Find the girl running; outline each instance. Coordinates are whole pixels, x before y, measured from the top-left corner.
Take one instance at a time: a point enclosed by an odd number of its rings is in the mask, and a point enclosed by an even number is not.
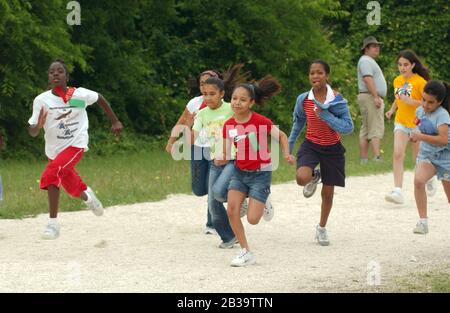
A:
[[[410,133],[411,140],[414,142],[420,142],[420,146],[416,164],[414,183],[414,191],[415,199],[420,219],[412,232],[419,234],[428,234],[427,195],[425,189],[426,182],[435,175],[442,181],[442,184],[449,203],[450,203],[450,117],[450,84],[437,81],[429,81],[425,86],[423,90],[423,98],[422,105],[416,109],[416,120],[419,130]]]
[[[224,125],[223,129],[224,147],[224,160],[231,160],[231,143],[234,143],[236,150],[235,170],[229,184],[227,212],[232,229],[242,249],[239,255],[231,261],[231,266],[244,266],[256,263],[255,256],[250,250],[240,216],[240,210],[245,198],[249,197],[247,216],[248,222],[253,225],[258,224],[264,213],[265,204],[270,193],[270,189],[272,173],[270,154],[268,147],[268,134],[280,142],[285,158],[289,163],[294,164],[294,158],[288,152],[287,135],[273,125],[271,120],[251,110],[255,104],[261,105],[280,91],[281,87],[277,80],[268,75],[254,84],[239,84],[232,93],[231,106],[234,114]]]
[[[394,146],[393,161],[394,189],[385,196],[385,200],[397,204],[404,204],[404,198],[402,190],[404,169],[404,163],[406,148],[409,141],[409,136],[416,128],[414,121],[416,108],[421,106],[423,89],[426,83],[430,78],[428,71],[414,52],[410,50],[402,50],[397,57],[397,62],[400,75],[395,78],[393,84],[394,85],[395,99],[389,111],[386,112],[386,116],[389,120],[395,111]],[[413,158],[415,161],[419,148],[419,142],[411,142]],[[432,190],[433,185],[431,180],[429,186]]]
[[[341,143],[339,133],[346,134],[353,132],[353,124],[346,101],[343,96],[332,89],[328,82],[330,71],[329,65],[320,59],[311,63],[309,69],[309,80],[313,89],[298,96],[293,114],[293,124],[289,139],[289,151],[292,152],[297,139],[306,122],[307,126],[305,138],[297,153],[297,167],[296,178],[298,185],[304,186],[303,193],[306,198],[311,197],[314,193],[320,180],[322,180],[323,185],[321,194],[322,200],[320,221],[316,228],[316,233],[315,237],[318,243],[323,246],[329,245],[329,238],[325,227],[332,207],[335,186],[345,187],[345,149]],[[315,168],[320,164],[320,170]]]

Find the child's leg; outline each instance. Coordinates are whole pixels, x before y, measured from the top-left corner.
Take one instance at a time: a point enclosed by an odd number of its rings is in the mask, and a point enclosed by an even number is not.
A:
[[[58,210],[59,206],[60,190],[59,188],[54,185],[50,185],[47,189],[49,206],[49,210],[50,218],[57,218]]]
[[[250,224],[254,225],[258,224],[260,220],[264,213],[265,203],[262,202],[251,197],[249,199],[249,204],[248,208],[247,219]]]
[[[241,247],[246,249],[249,251],[248,243],[247,242],[243,225],[240,216],[240,209],[243,202],[247,195],[243,192],[234,189],[230,189],[228,193],[227,213],[231,227]]]
[[[405,155],[406,148],[409,141],[409,137],[408,134],[401,130],[395,130],[394,135],[394,144],[393,163],[394,183],[395,187],[401,188],[403,184],[404,163]]]
[[[416,167],[414,181],[414,191],[415,199],[418,211],[420,218],[427,218],[427,197],[425,187],[425,185],[429,179],[433,177],[437,173],[435,168],[430,162],[422,161],[418,163],[417,162]]]
[[[449,205],[450,203],[450,181],[444,180],[442,180],[442,186],[443,184],[444,191],[447,197]]]
[[[417,156],[419,152],[420,142],[418,141],[416,142],[411,142],[412,154],[413,161],[415,162],[417,158]]]
[[[305,166],[301,166],[303,167],[299,167],[296,172],[296,178],[297,184],[301,186],[305,186],[307,184],[312,181],[313,177],[313,170],[311,167]]]
[[[318,224],[322,227],[325,227],[327,223],[331,210],[333,204],[334,190],[334,186],[323,185],[321,195],[322,198],[321,211],[320,223]]]

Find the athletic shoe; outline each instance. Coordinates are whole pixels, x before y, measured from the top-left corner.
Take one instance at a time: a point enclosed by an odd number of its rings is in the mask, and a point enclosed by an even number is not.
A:
[[[428,223],[423,221],[421,221],[419,220],[416,225],[414,229],[413,228],[413,233],[418,234],[427,234],[428,232]]]
[[[264,214],[263,216],[264,220],[268,222],[269,221],[273,218],[274,214],[274,208],[270,200],[270,194],[269,197],[267,199],[264,210]]]
[[[231,262],[231,266],[236,267],[242,267],[253,264],[256,262],[255,256],[249,251],[245,250],[247,249],[242,249],[239,255],[232,260]]]
[[[404,203],[404,199],[403,195],[401,191],[394,190],[385,196],[385,200],[389,202],[391,202],[397,204],[402,204]]]
[[[90,209],[96,216],[100,216],[103,215],[104,210],[103,209],[102,203],[99,201],[94,192],[90,187],[86,187],[88,188],[84,191],[88,194],[89,198],[89,200],[84,202],[87,204],[88,209]]]
[[[434,196],[437,190],[437,183],[436,176],[433,176],[426,184],[426,191],[428,196],[430,197]]]
[[[330,242],[329,243],[329,239],[326,228],[324,226],[323,228],[318,225],[316,227],[316,231],[315,238],[318,243],[322,246],[328,246]]]
[[[238,242],[237,238],[233,238],[233,239],[227,242],[224,242],[220,243],[218,247],[222,249],[229,249],[234,247],[234,245],[238,243]]]
[[[215,229],[211,227],[207,226],[206,226],[204,230],[204,234],[211,235],[217,235],[217,233]]]
[[[60,228],[59,224],[55,223],[48,223],[43,233],[42,234],[42,239],[48,240],[52,240],[58,238],[60,233]]]
[[[305,185],[303,189],[303,193],[304,197],[309,198],[315,193],[316,189],[321,177],[320,171],[319,169],[315,169],[314,171],[314,175],[312,181]]]

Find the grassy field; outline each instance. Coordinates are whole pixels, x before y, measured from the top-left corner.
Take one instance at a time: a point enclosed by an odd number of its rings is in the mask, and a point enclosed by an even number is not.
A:
[[[157,145],[153,143],[139,152],[126,155],[92,156],[87,152],[86,157],[77,165],[77,169],[84,181],[95,190],[105,207],[121,204],[126,204],[162,200],[169,194],[184,193],[191,193],[189,161],[174,161],[168,154],[163,151],[163,144]],[[0,173],[3,179],[4,191],[4,201],[0,202],[0,218],[21,218],[47,212],[48,208],[46,192],[40,190],[38,182],[46,162],[43,158],[42,161],[26,161],[14,160],[0,161]],[[367,175],[391,171],[392,141],[392,127],[388,126],[383,144],[384,160],[381,164],[371,161],[365,166],[359,165],[358,144],[358,138],[357,133],[343,137],[343,143],[347,150],[346,157],[347,175]],[[273,183],[280,183],[294,180],[295,168],[282,160],[278,169],[274,172]],[[77,199],[71,199],[62,191],[61,206],[61,211],[74,211],[82,209],[84,205]],[[412,168],[413,164],[411,155],[408,151],[407,160],[407,168]]]
[[[409,275],[405,277],[398,277],[394,283],[395,287],[390,287],[390,291],[397,292],[433,293],[450,293],[450,266],[443,266],[431,271],[416,273]]]

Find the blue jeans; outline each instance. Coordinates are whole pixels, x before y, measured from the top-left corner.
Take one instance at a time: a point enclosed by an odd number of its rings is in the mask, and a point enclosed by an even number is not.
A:
[[[192,144],[191,149],[191,184],[193,193],[197,196],[203,196],[208,194],[208,186],[209,172],[210,162],[209,157],[210,153],[209,148],[200,147]],[[206,226],[213,228],[212,218],[209,212],[209,206],[207,209],[207,221]],[[207,156],[207,158],[204,157]]]
[[[223,166],[217,166],[211,161],[210,168],[209,185],[208,202],[213,224],[216,231],[221,238],[223,242],[228,242],[232,240],[235,236],[231,228],[228,217],[227,212],[223,204],[215,199],[213,195],[213,190],[218,182],[221,188],[227,190],[232,174],[234,170],[234,164],[231,162]],[[222,189],[221,193],[224,191]]]
[[[222,168],[222,172],[218,178],[213,182],[212,193],[214,199],[222,203],[227,202],[228,190],[229,184],[235,170],[234,162],[229,162],[223,167]]]

